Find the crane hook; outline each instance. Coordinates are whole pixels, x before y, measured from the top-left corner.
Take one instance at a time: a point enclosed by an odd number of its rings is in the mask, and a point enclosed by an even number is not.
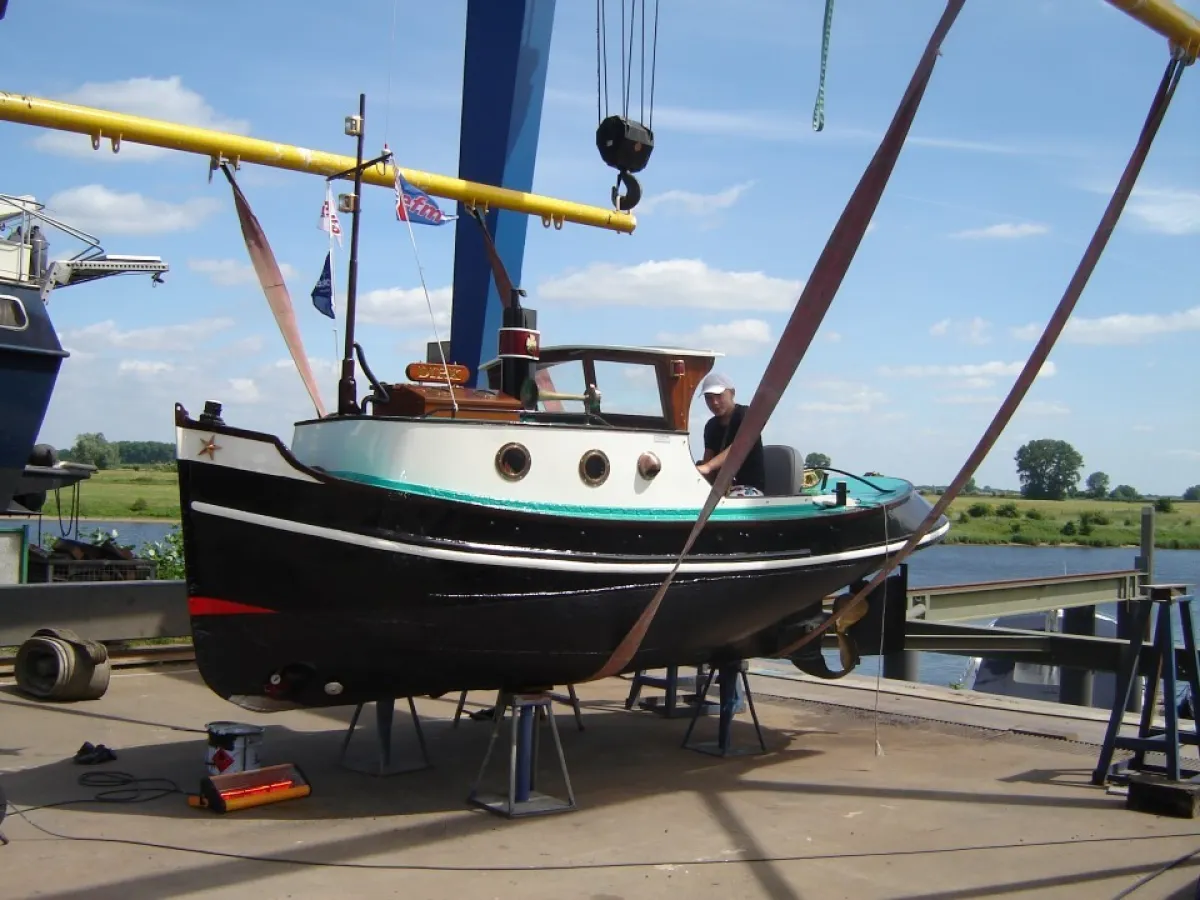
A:
[[[617,182],[612,189],[611,196],[613,206],[623,212],[629,212],[639,203],[642,196],[641,186],[632,173],[626,170],[621,170],[618,175]],[[627,192],[621,196],[620,189],[623,184]]]

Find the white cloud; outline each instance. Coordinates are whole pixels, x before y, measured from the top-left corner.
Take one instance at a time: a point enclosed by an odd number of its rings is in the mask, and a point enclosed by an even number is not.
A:
[[[226,118],[217,114],[201,95],[183,86],[179,75],[166,78],[141,77],[111,82],[90,82],[58,98],[65,102],[232,133],[245,134],[249,133],[249,123],[244,120]],[[112,153],[106,141],[101,144],[101,154],[92,149],[91,136],[51,130],[38,136],[34,143],[39,149],[58,154],[116,160],[147,160],[167,156],[171,151],[155,147],[122,142],[118,153]]]
[[[1031,415],[1045,416],[1066,415],[1071,411],[1066,405],[1057,401],[1036,401],[1025,400],[1018,409]]]
[[[934,399],[937,403],[951,405],[998,405],[1002,400],[1000,396],[973,394],[952,394],[940,396]]]
[[[230,402],[236,404],[249,404],[258,403],[263,397],[254,379],[243,377],[228,378],[229,385],[232,392]]]
[[[1164,314],[1131,314],[1125,313],[1095,318],[1071,318],[1062,332],[1061,340],[1074,343],[1096,345],[1126,345],[1140,343],[1156,335],[1181,332],[1200,331],[1200,305],[1183,311]],[[1036,339],[1041,333],[1043,327],[1033,324],[1012,329],[1013,336],[1025,340]]]
[[[991,386],[996,378],[1016,376],[1024,366],[1025,362],[1010,362],[990,361],[985,363],[975,364],[941,365],[934,364],[898,366],[884,366],[879,368],[879,374],[888,378],[939,378],[958,386],[974,388],[985,388]],[[1056,373],[1056,365],[1051,361],[1046,361],[1039,371],[1038,378],[1051,377]]]
[[[1043,224],[1031,223],[1001,223],[977,229],[968,229],[950,234],[951,238],[974,239],[1013,239],[1045,234],[1049,232],[1049,227]]]
[[[99,236],[107,234],[155,234],[192,229],[219,208],[218,201],[208,198],[195,198],[179,203],[151,199],[137,193],[118,193],[98,184],[92,184],[69,189],[55,194],[47,201],[47,208],[70,225]]]
[[[800,410],[806,412],[816,412],[828,414],[860,414],[870,412],[888,399],[885,394],[863,383],[837,379],[825,379],[804,384],[804,395],[808,398],[797,405]]]
[[[732,207],[755,182],[749,181],[734,185],[717,192],[708,194],[677,189],[670,190],[644,198],[638,206],[639,214],[649,214],[660,208],[676,207],[691,216],[702,216]]]
[[[722,324],[705,324],[695,331],[687,334],[659,334],[656,340],[668,345],[714,349],[722,352],[729,356],[746,355],[761,351],[773,342],[767,322],[757,319],[741,319]]]
[[[118,363],[118,373],[129,373],[139,376],[151,377],[172,371],[174,367],[171,363],[160,361],[147,361],[132,359],[124,359]]]
[[[537,289],[539,300],[557,301],[573,305],[625,305],[655,307],[685,307],[709,309],[768,310],[788,310],[794,306],[804,282],[771,277],[762,272],[714,269],[697,259],[673,259],[660,261],[649,261],[629,266],[595,263],[582,270],[543,282]]]
[[[230,318],[213,318],[166,326],[155,326],[125,330],[119,329],[113,320],[107,320],[64,332],[60,341],[80,347],[87,354],[110,348],[131,349],[142,352],[153,351],[189,351],[195,349],[198,343],[234,326],[235,322]]]
[[[428,301],[422,288],[390,288],[373,290],[359,296],[356,305],[356,318],[363,322],[400,327],[428,326],[430,322],[430,306],[433,310],[434,319],[444,341],[450,322],[452,290],[449,286],[430,290]]]
[[[929,333],[936,337],[945,337],[953,334],[959,340],[968,344],[979,345],[990,343],[989,331],[991,323],[977,316],[965,322],[957,323],[949,318],[941,320],[930,327]]]
[[[1200,232],[1200,192],[1174,189],[1158,189],[1136,188],[1126,206],[1126,214],[1133,217],[1145,230],[1175,236]]]
[[[227,287],[259,283],[252,264],[231,259],[197,259],[188,261],[188,269],[207,276],[215,285]],[[288,263],[280,263],[279,268],[286,281],[296,276],[296,269]]]

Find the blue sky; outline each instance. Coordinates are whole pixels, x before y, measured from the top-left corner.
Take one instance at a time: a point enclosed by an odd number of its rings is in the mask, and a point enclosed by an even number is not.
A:
[[[768,425],[765,439],[828,453],[840,468],[881,471],[924,483],[949,481],[985,428],[1062,293],[1136,138],[1168,57],[1165,41],[1101,0],[970,0],[952,31],[893,179],[821,332]],[[747,403],[810,270],[885,127],[944,4],[937,0],[861,0],[836,7],[827,83],[825,131],[811,130],[824,4],[768,0],[706,0],[662,0],[654,121],[656,145],[631,237],[573,225],[556,232],[530,220],[523,280],[546,342],[681,343],[714,347]],[[452,175],[456,172],[465,2],[398,3],[399,29],[391,43],[391,3],[344,3],[336,16],[314,2],[194,3],[111,0],[99,16],[85,0],[14,0],[0,29],[8,47],[53,47],[21,56],[0,87],[351,154],[341,121],[368,94],[368,149],[387,141],[406,167]],[[220,175],[209,185],[205,158],[134,147],[92,150],[89,139],[0,122],[9,166],[5,193],[34,195],[64,219],[98,236],[107,251],[161,255],[172,267],[163,286],[129,276],[53,295],[55,325],[71,351],[41,439],[67,446],[77,432],[101,430],[112,439],[171,439],[172,404],[224,400],[229,421],[291,436],[291,423],[312,410],[248,264],[227,186]],[[1195,391],[1200,217],[1196,72],[1188,69],[1123,220],[1045,371],[977,476],[980,484],[1016,487],[1013,454],[1029,438],[1066,438],[1083,454],[1085,466],[1146,492],[1177,493],[1200,480],[1200,420]],[[614,176],[596,154],[595,4],[558,0],[534,191],[605,206]],[[393,217],[389,191],[367,188],[362,247],[360,339],[377,374],[395,381],[433,336],[407,231]],[[316,228],[324,181],[311,176],[247,165],[238,178],[282,263],[327,403],[335,397],[334,334],[308,297],[325,255],[326,236]],[[453,230],[418,228],[418,247],[443,338],[447,337]],[[707,415],[696,403],[694,435]]]

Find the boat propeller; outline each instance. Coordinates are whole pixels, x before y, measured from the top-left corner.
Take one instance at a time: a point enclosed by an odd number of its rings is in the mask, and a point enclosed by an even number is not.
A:
[[[806,674],[825,680],[838,680],[853,671],[862,660],[856,642],[849,629],[866,615],[866,603],[847,610],[852,594],[844,594],[835,599],[833,611],[828,615],[823,612],[787,624],[787,630],[807,634],[815,630],[830,618],[833,618],[842,669],[836,672],[830,669],[823,655],[820,641],[811,641],[787,656],[793,665]],[[786,640],[789,644],[802,635],[798,634]]]

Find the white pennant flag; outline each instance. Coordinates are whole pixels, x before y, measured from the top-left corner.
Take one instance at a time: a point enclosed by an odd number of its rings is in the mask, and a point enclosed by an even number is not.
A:
[[[333,206],[331,186],[327,181],[325,200],[322,209],[319,228],[337,239],[339,247],[342,247],[342,229],[336,212]]]

